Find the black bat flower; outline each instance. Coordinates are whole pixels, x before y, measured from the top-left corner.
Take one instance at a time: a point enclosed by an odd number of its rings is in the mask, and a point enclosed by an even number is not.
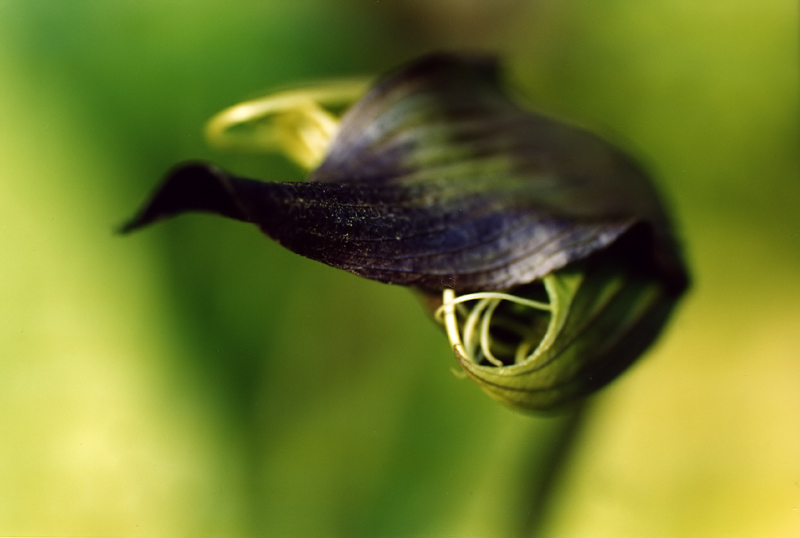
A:
[[[364,277],[418,289],[445,328],[461,367],[492,397],[516,407],[544,410],[564,404],[605,384],[619,374],[654,341],[687,284],[687,276],[665,212],[647,175],[628,156],[589,132],[522,109],[502,90],[493,58],[438,53],[420,59],[380,79],[344,116],[323,160],[305,182],[265,182],[235,177],[209,164],[183,164],[172,171],[140,213],[123,228],[126,232],[187,211],[210,212],[258,225],[264,233],[293,252]]]

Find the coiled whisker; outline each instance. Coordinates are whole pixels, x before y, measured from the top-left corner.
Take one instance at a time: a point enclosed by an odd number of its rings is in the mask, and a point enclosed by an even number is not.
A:
[[[484,361],[496,367],[507,366],[509,362],[516,364],[524,362],[532,357],[539,343],[542,334],[524,321],[531,321],[531,310],[542,312],[552,312],[552,304],[505,292],[480,292],[457,295],[453,289],[444,289],[442,296],[442,305],[435,311],[435,319],[444,324],[451,345],[473,363],[478,364]],[[508,303],[517,310],[496,315],[503,303]],[[493,334],[499,329],[507,334],[503,341]]]

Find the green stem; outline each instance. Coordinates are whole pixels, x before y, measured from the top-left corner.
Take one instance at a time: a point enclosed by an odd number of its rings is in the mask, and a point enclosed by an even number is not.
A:
[[[548,516],[558,500],[554,496],[568,469],[582,432],[583,427],[589,414],[589,404],[581,403],[569,412],[565,418],[560,431],[549,446],[547,454],[530,466],[527,472],[530,477],[528,481],[529,487],[522,495],[527,510],[522,510],[517,535],[521,538],[541,538],[545,530]],[[533,442],[542,442],[538,439]]]

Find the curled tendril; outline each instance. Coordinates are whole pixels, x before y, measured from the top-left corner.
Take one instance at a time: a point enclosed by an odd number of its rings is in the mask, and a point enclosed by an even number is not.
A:
[[[458,295],[451,289],[445,289],[442,294],[442,305],[434,312],[435,319],[444,325],[451,345],[473,363],[479,364],[484,360],[493,365],[501,367],[507,364],[510,358],[512,364],[519,364],[532,358],[534,351],[541,341],[522,317],[515,318],[507,315],[501,318],[494,315],[503,301],[521,307],[547,312],[553,311],[550,304],[507,293],[497,292],[477,292]],[[497,328],[511,335],[511,342],[501,342],[492,336]],[[498,358],[501,353],[504,359]]]
[[[216,149],[260,152],[267,151],[281,151],[307,170],[313,169],[322,162],[333,139],[339,130],[340,118],[331,111],[332,107],[347,106],[359,98],[366,90],[370,80],[362,78],[354,78],[322,82],[304,87],[281,91],[235,105],[220,112],[209,120],[205,128],[206,140]]]

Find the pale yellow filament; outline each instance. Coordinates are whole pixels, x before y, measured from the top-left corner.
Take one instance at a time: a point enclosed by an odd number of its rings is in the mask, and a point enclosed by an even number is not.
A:
[[[478,355],[479,348],[484,358],[496,367],[504,364],[493,354],[490,329],[495,311],[503,300],[538,310],[553,311],[550,304],[500,292],[480,292],[456,296],[453,289],[444,289],[442,297],[442,304],[435,313],[435,317],[444,323],[451,346],[458,352],[476,364],[480,362]],[[523,362],[529,358],[535,343],[524,338],[517,347],[515,354],[515,363]],[[468,310],[460,330],[456,315],[456,307],[470,301],[477,301]]]
[[[369,80],[365,79],[345,79],[303,88],[279,92],[257,99],[240,103],[224,110],[214,116],[206,125],[205,134],[210,145],[219,149],[246,151],[283,151],[300,165],[309,170],[318,166],[326,155],[332,141],[339,129],[340,119],[324,107],[346,106],[356,101],[366,91]]]

